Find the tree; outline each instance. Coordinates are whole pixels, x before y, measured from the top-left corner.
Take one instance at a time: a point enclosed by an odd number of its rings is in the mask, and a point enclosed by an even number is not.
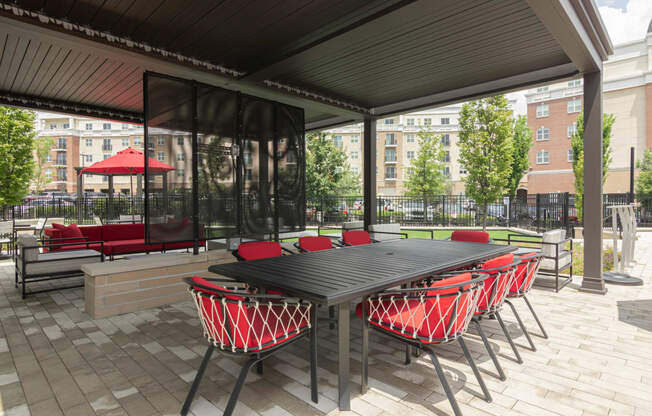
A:
[[[641,160],[638,161],[637,166],[640,170],[640,173],[637,179],[636,184],[636,194],[645,195],[652,195],[652,152],[648,149],[646,149]]]
[[[421,130],[418,134],[419,142],[419,147],[416,157],[411,162],[406,185],[406,195],[419,196],[425,199],[434,197],[445,192],[447,183],[449,182],[443,171],[445,164],[443,161],[444,153],[441,143],[441,136],[425,130]]]
[[[347,160],[347,155],[339,148],[333,144],[332,140],[328,138],[327,134],[323,132],[313,134],[308,134],[306,138],[307,145],[306,154],[306,196],[308,200],[338,194],[349,194],[359,192],[360,182],[358,175],[354,174],[351,170]]]
[[[53,179],[52,175],[46,167],[47,159],[55,143],[53,138],[49,137],[38,137],[34,139],[34,167],[32,179],[32,185],[35,192],[40,193]]]
[[[577,126],[576,132],[571,137],[571,145],[573,156],[573,170],[575,178],[575,206],[577,210],[579,221],[582,217],[584,185],[584,129],[583,112],[578,116],[576,124]],[[616,117],[612,114],[603,114],[602,131],[602,152],[603,156],[602,167],[602,184],[605,184],[609,166],[612,160],[612,151],[610,143],[612,127]]]
[[[532,138],[532,133],[527,125],[527,118],[524,116],[519,116],[514,123],[514,132],[512,150],[512,160],[510,174],[508,182],[508,191],[510,196],[515,196],[519,184],[529,167],[529,160],[528,153],[533,143]]]
[[[507,188],[512,166],[512,149],[514,130],[512,112],[504,95],[499,95],[464,104],[460,113],[459,156],[460,164],[465,167],[468,173],[464,180],[467,194],[472,198],[480,209],[480,213],[484,230],[486,230],[488,205],[502,196]]]
[[[34,130],[34,113],[31,111],[7,107],[0,107],[0,156],[0,203],[0,207],[19,204],[28,192],[30,181],[32,177],[34,165],[33,156],[34,145],[33,140],[36,134]]]

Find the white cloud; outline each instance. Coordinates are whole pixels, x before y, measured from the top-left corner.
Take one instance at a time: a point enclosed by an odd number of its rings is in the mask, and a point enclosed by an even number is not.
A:
[[[621,43],[643,39],[647,31],[648,25],[652,17],[652,0],[629,0],[624,11],[620,8],[616,7],[603,6],[599,7],[599,11],[612,41],[616,45]]]

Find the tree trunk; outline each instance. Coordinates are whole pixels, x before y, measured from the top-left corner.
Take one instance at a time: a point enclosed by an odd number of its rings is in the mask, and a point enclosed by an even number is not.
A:
[[[486,231],[487,217],[487,205],[485,202],[482,206],[482,217],[483,231]]]

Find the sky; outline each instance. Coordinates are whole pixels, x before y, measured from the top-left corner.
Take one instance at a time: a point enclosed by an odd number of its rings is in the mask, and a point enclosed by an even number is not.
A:
[[[595,0],[597,6],[613,45],[617,45],[628,42],[643,39],[646,35],[648,26],[652,17],[652,0]],[[525,115],[527,107],[525,97],[525,91],[514,92],[506,95],[510,98],[516,99],[515,113]]]

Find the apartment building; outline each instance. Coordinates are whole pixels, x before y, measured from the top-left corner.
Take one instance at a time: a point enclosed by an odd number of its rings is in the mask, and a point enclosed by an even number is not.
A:
[[[406,190],[406,184],[411,166],[411,160],[416,157],[419,147],[418,133],[422,130],[427,130],[441,136],[442,144],[446,154],[444,172],[450,179],[453,193],[458,194],[464,191],[463,177],[466,172],[458,163],[458,157],[459,151],[457,146],[459,130],[458,121],[458,115],[461,108],[461,104],[426,110],[378,120],[376,141],[377,190],[378,194],[387,196],[404,194]],[[334,144],[344,150],[348,156],[350,166],[354,173],[362,175],[363,161],[362,124],[354,124],[326,131],[332,137]]]
[[[604,65],[603,77],[603,112],[614,114],[616,120],[612,129],[611,143],[613,154],[603,192],[608,193],[629,192],[630,148],[634,146],[637,159],[648,149],[652,148],[652,26],[643,39],[615,46],[614,53]],[[528,124],[535,137],[535,142],[529,153],[531,167],[527,176],[527,184],[522,184],[528,193],[574,192],[574,181],[570,136],[576,128],[576,120],[583,107],[583,88],[581,79],[530,89],[526,95]]]

